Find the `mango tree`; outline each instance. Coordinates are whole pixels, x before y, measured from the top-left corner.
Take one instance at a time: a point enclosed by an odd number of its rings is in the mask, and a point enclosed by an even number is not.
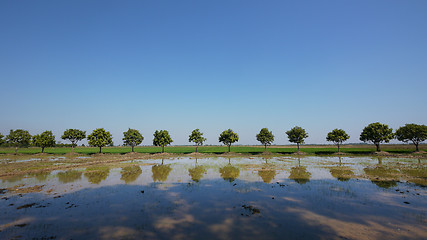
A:
[[[55,145],[55,137],[52,132],[53,131],[46,131],[42,133],[34,136],[33,137],[33,144],[38,147],[41,147],[42,149],[42,153],[44,153],[44,149],[47,147],[54,147]]]
[[[189,135],[189,142],[194,142],[196,145],[196,154],[197,152],[198,146],[201,145],[199,146],[203,145],[203,142],[206,141],[206,138],[203,137],[203,133],[200,132],[199,129],[196,129],[192,131],[191,135]]]
[[[258,134],[256,136],[257,140],[260,142],[265,146],[265,151],[267,147],[267,145],[271,145],[274,140],[274,136],[271,131],[268,130],[268,128],[262,128]]]
[[[223,144],[228,146],[228,152],[230,152],[230,148],[232,143],[237,142],[238,142],[239,138],[238,134],[234,132],[230,129],[229,129],[222,132],[219,137],[219,142],[222,142]]]
[[[132,148],[132,152],[134,152],[134,146],[141,144],[144,138],[138,130],[132,129],[129,128],[128,131],[122,133],[124,134],[123,140],[125,145],[127,146],[131,146]]]
[[[289,142],[296,143],[297,145],[298,151],[299,153],[299,145],[304,143],[304,139],[308,137],[308,135],[304,129],[300,127],[296,126],[295,127],[285,133],[288,135]]]
[[[61,137],[61,138],[65,140],[69,140],[71,142],[72,146],[72,153],[74,153],[74,148],[77,144],[77,142],[82,140],[86,138],[86,131],[84,131],[77,129],[66,129]]]
[[[112,140],[112,136],[110,132],[107,131],[103,128],[99,128],[95,130],[88,136],[88,142],[90,146],[99,147],[99,153],[103,152],[102,151],[102,147],[106,146],[111,145],[113,144]]]
[[[349,136],[344,130],[340,129],[335,129],[333,130],[327,134],[326,140],[329,141],[334,142],[338,147],[338,152],[340,152],[340,146],[342,143],[350,138]]]
[[[380,153],[380,143],[384,142],[388,143],[394,137],[393,130],[393,129],[388,127],[388,125],[379,123],[380,122],[376,122],[370,124],[364,128],[360,136],[360,140],[364,142],[372,142],[376,147],[376,151]]]
[[[31,140],[31,136],[29,132],[26,130],[18,129],[16,130],[10,130],[10,132],[8,136],[7,134],[6,140],[10,145],[15,146],[15,154],[17,154],[18,148],[18,147],[23,146],[27,146],[29,145]]]
[[[425,125],[411,124],[406,124],[406,125],[396,130],[396,137],[399,141],[406,142],[410,141],[415,145],[417,153],[419,150],[419,144],[427,139],[427,126]]]
[[[154,146],[161,146],[162,148],[162,153],[164,153],[164,147],[167,145],[171,144],[173,141],[169,134],[167,130],[160,130],[159,132],[157,129],[153,135],[154,136],[153,143]]]

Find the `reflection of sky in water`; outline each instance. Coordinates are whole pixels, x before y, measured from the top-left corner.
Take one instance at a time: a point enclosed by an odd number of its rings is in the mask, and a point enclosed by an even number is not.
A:
[[[20,235],[24,238],[43,238],[56,237],[60,239],[78,238],[97,239],[123,238],[178,239],[279,239],[348,238],[353,239],[380,238],[406,238],[419,239],[427,237],[427,188],[406,182],[398,166],[414,167],[405,171],[409,174],[425,176],[425,165],[419,164],[417,159],[369,158],[342,157],[340,162],[338,157],[279,157],[270,159],[254,158],[213,158],[197,159],[184,158],[159,160],[136,160],[109,167],[92,167],[21,176],[1,180],[2,188],[24,184],[24,186],[44,185],[42,193],[32,193],[19,196],[7,192],[1,195],[0,206],[0,238],[5,239]],[[388,181],[394,180],[396,185],[378,184],[376,177],[385,175]],[[293,180],[292,173],[307,179]],[[33,203],[32,207],[17,209],[17,207]],[[343,173],[348,179],[337,180]],[[300,169],[296,173],[292,169]],[[193,181],[194,175],[198,181]],[[228,166],[229,172],[225,173]]]

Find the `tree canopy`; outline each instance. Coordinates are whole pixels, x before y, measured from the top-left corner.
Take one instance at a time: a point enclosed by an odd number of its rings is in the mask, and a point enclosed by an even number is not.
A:
[[[206,138],[203,137],[203,133],[200,132],[199,129],[196,129],[192,131],[192,132],[189,136],[189,142],[194,142],[196,145],[196,153],[197,151],[197,147],[203,145],[203,142],[206,141]]]
[[[162,153],[164,153],[164,147],[167,145],[171,144],[173,141],[169,134],[170,133],[166,130],[160,130],[159,132],[157,129],[153,135],[154,136],[153,143],[154,146],[161,146],[162,148]]]
[[[107,131],[103,128],[99,128],[95,130],[88,136],[88,141],[89,145],[97,147],[99,147],[99,153],[103,152],[102,151],[102,147],[108,146],[113,144],[112,137],[111,133]]]
[[[265,146],[265,150],[267,147],[267,145],[271,145],[274,141],[274,136],[272,132],[267,129],[269,128],[262,128],[258,134],[256,135],[256,139],[260,142]]]
[[[43,153],[45,148],[48,147],[54,147],[56,142],[55,141],[55,137],[52,132],[53,131],[46,131],[42,133],[34,136],[33,137],[33,144],[38,147],[41,147],[42,149],[42,153]]]
[[[86,138],[86,131],[84,131],[77,129],[66,129],[61,137],[64,140],[69,140],[72,144],[72,152],[74,152],[74,148],[77,144],[77,142],[82,140]]]
[[[4,143],[6,141],[2,138],[4,138],[4,134],[3,136],[0,132],[0,145]]]
[[[379,123],[380,122],[376,122],[370,124],[364,128],[360,136],[360,140],[364,142],[372,142],[376,147],[377,152],[381,151],[380,150],[380,142],[384,142],[388,143],[394,137],[393,130],[393,129],[388,127],[388,125]]]
[[[223,144],[228,146],[228,149],[230,153],[230,148],[232,143],[238,142],[239,138],[238,134],[233,131],[232,129],[229,129],[222,132],[219,137],[219,142],[222,142]]]
[[[138,130],[129,128],[128,131],[124,132],[123,131],[124,136],[122,140],[123,140],[125,145],[127,146],[131,146],[132,148],[132,152],[134,152],[134,146],[141,144],[144,139],[144,138],[140,132]]]
[[[296,143],[298,148],[298,153],[299,151],[299,145],[304,143],[304,139],[309,137],[308,136],[308,135],[304,129],[298,126],[295,126],[295,127],[285,133],[288,135],[289,142]]]
[[[18,147],[23,146],[27,146],[29,145],[31,141],[31,137],[30,133],[26,130],[20,129],[16,129],[18,130],[10,130],[9,136],[8,134],[6,138],[7,143],[8,143],[16,147],[15,153],[17,153],[18,149]]]
[[[340,152],[340,145],[345,141],[349,139],[350,137],[344,130],[340,129],[335,129],[333,130],[327,134],[326,140],[329,141],[334,142],[338,147],[338,152]]]
[[[416,150],[418,153],[419,149],[418,145],[427,139],[427,126],[425,125],[411,124],[406,124],[406,125],[397,129],[395,135],[396,135],[396,139],[403,142],[407,142],[411,141],[416,147]]]

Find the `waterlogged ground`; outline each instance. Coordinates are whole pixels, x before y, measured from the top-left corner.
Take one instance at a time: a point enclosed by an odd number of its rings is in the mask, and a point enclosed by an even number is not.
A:
[[[355,157],[248,157],[230,158],[216,157],[199,159],[183,157],[153,160],[137,160],[52,171],[13,176],[0,180],[0,239],[427,239],[427,165],[424,160],[399,158]],[[10,164],[14,161],[41,161],[37,159],[4,160]]]

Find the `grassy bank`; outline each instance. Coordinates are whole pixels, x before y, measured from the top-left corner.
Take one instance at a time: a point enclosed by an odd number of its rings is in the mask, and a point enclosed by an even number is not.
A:
[[[301,151],[310,154],[332,154],[337,152],[337,148],[329,145],[322,146],[314,145],[307,145],[300,148]],[[370,154],[375,152],[375,147],[368,145],[346,145],[341,148],[341,152],[351,154]],[[392,145],[383,145],[381,150],[393,154],[410,154],[414,152],[414,147],[411,145],[403,145],[396,144]],[[264,152],[264,147],[260,146],[232,146],[231,151],[235,153],[243,153],[256,155]],[[169,146],[164,148],[166,153],[187,154],[195,152],[195,146]],[[202,153],[217,154],[227,153],[228,149],[226,146],[203,146],[198,148],[198,152]],[[266,149],[271,153],[284,154],[291,154],[297,151],[296,147],[290,146],[273,146]],[[117,154],[125,154],[131,152],[131,147],[106,147],[102,148],[102,153]],[[135,152],[152,154],[161,152],[161,147],[145,146],[140,147],[135,147]],[[50,154],[61,155],[71,153],[71,148],[60,147],[58,148],[46,148],[45,153]],[[77,147],[74,152],[86,155],[95,154],[99,152],[99,148],[93,147]],[[41,148],[33,147],[22,148],[18,149],[18,154],[36,154],[41,153]],[[13,154],[16,150],[13,148],[0,148],[0,154]],[[427,146],[421,145],[419,150],[427,151]]]

